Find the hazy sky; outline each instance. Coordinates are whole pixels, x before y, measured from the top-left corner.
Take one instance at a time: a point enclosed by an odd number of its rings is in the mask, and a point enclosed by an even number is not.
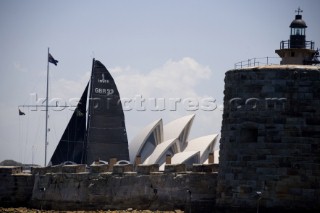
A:
[[[125,112],[129,142],[141,128],[159,118],[163,118],[164,124],[185,115],[196,114],[189,138],[197,137],[220,132],[222,116],[221,106],[223,102],[224,76],[226,71],[233,68],[236,62],[256,57],[276,57],[274,50],[278,48],[280,41],[289,39],[289,26],[295,15],[295,10],[300,6],[303,11],[302,15],[307,24],[307,40],[315,41],[316,47],[320,47],[320,0],[314,0],[200,0],[169,0],[149,1],[145,0],[127,1],[118,0],[110,1],[58,0],[54,1],[38,0],[21,1],[15,0],[0,0],[0,70],[1,74],[0,93],[0,160],[12,159],[26,163],[37,163],[42,165],[44,161],[44,111],[33,111],[27,108],[21,108],[27,115],[18,117],[18,105],[36,103],[36,97],[45,98],[47,58],[47,48],[50,47],[50,52],[59,62],[57,67],[50,65],[50,98],[58,98],[70,104],[70,99],[80,97],[89,78],[93,56],[107,67],[114,77],[122,98],[134,99],[141,96],[146,99],[145,111],[139,110],[133,105],[130,110]],[[48,156],[49,160],[73,111],[50,111]],[[188,108],[188,100],[198,100],[200,105],[204,99],[211,100],[211,106],[216,105],[218,109],[207,111],[200,109]],[[154,98],[166,101],[164,110],[156,112],[152,105]],[[176,104],[177,110],[173,110],[169,100],[178,98],[182,101]]]

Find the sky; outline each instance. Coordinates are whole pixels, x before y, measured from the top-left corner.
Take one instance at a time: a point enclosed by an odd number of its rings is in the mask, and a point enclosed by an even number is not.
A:
[[[46,87],[47,55],[48,47],[53,57],[59,61],[58,66],[50,64],[49,99],[52,105],[58,100],[59,105],[74,103],[81,95],[89,79],[92,65],[92,58],[101,61],[112,74],[118,87],[121,97],[132,102],[124,108],[129,143],[144,126],[160,118],[166,123],[183,116],[192,114],[196,115],[189,137],[191,139],[206,135],[220,133],[222,119],[224,80],[225,72],[234,68],[234,63],[252,58],[269,57],[277,57],[274,51],[279,48],[280,41],[289,39],[289,26],[295,15],[295,11],[299,6],[303,11],[302,16],[308,26],[306,33],[307,39],[314,41],[316,47],[320,47],[320,0],[314,0],[200,0],[163,0],[159,1],[137,0],[94,0],[90,1],[80,0],[31,0],[27,1],[11,0],[0,0],[0,7],[0,125],[0,160],[11,159],[21,162],[43,165],[44,156],[45,112],[41,109],[20,107],[21,111],[25,112],[25,116],[18,116],[18,105],[39,104],[45,97]],[[48,155],[49,160],[72,114],[72,110],[51,108],[49,112]],[[144,106],[139,108],[134,103],[139,99],[144,99]],[[155,100],[163,105],[154,105]],[[274,63],[280,63],[277,58]]]

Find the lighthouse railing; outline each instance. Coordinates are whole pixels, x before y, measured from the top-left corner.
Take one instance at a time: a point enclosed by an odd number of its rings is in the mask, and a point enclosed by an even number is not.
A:
[[[285,41],[281,41],[280,44],[280,49],[289,49],[294,47],[290,46],[291,43],[290,40],[283,40]],[[306,41],[303,43],[305,44],[298,48],[302,48],[314,50],[314,42],[312,41]]]
[[[236,69],[243,68],[259,66],[270,65],[279,65],[280,63],[280,57],[270,57],[266,56],[268,57],[253,58],[241,61],[234,64],[234,68]]]

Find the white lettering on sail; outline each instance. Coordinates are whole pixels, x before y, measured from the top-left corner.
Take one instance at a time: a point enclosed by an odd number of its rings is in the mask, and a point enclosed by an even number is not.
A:
[[[109,80],[106,80],[104,74],[102,74],[102,79],[98,79],[98,82],[101,83],[109,83]]]
[[[112,95],[114,92],[114,90],[113,89],[109,89],[95,88],[95,93],[100,94]]]

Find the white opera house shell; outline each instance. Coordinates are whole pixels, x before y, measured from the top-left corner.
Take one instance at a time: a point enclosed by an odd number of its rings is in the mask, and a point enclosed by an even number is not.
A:
[[[190,140],[187,139],[195,116],[194,114],[185,116],[175,120],[163,126],[162,119],[155,121],[144,127],[136,137],[129,144],[130,160],[133,164],[137,156],[139,156],[142,164],[160,164],[160,170],[164,170],[167,155],[172,156],[171,161],[172,164],[176,164],[185,163],[186,165],[199,164],[208,164],[209,153],[214,153],[214,147],[218,138],[218,134],[214,134],[201,137]]]

